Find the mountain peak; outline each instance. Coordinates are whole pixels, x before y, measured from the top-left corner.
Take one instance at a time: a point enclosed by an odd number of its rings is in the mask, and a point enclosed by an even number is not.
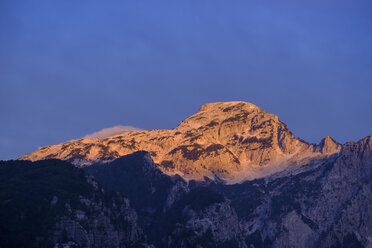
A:
[[[357,142],[351,142],[353,141],[348,142],[343,145],[341,150],[341,154],[346,156],[355,155],[362,159],[363,160],[371,160],[372,158],[372,135],[371,135],[362,139]]]
[[[155,162],[163,172],[171,175],[178,174],[187,179],[203,180],[204,176],[212,178],[217,177],[228,180],[255,178],[285,168],[290,165],[301,163],[304,157],[313,157],[323,153],[329,154],[337,150],[339,145],[330,138],[325,138],[319,148],[297,139],[290,131],[286,125],[280,121],[276,115],[267,112],[251,103],[239,101],[232,102],[220,102],[204,104],[195,114],[185,119],[173,130],[158,130],[125,132],[121,134],[101,139],[87,139],[72,141],[62,144],[45,147],[34,153],[23,156],[19,159],[36,160],[54,158],[70,161],[76,165],[83,166],[99,162],[111,161],[122,156],[141,150],[148,151]]]
[[[331,154],[337,152],[339,152],[341,149],[342,145],[337,142],[329,136],[325,136],[327,137],[324,137],[316,149],[316,151],[318,151],[325,154]]]
[[[208,103],[201,106],[198,112],[187,118],[181,122],[177,129],[193,129],[201,127],[201,126],[216,123],[220,123],[231,120],[234,118],[244,121],[246,120],[249,114],[256,113],[256,114],[261,113],[267,115],[267,117],[274,119],[278,122],[278,118],[275,114],[270,114],[258,107],[253,104],[247,102],[239,101],[234,101],[230,102],[220,102]]]
[[[217,110],[221,110],[225,112],[226,112],[235,108],[235,109],[239,109],[248,108],[248,109],[253,108],[259,108],[253,104],[247,102],[241,101],[231,101],[229,102],[216,102],[203,104],[200,108],[198,112],[204,111]]]

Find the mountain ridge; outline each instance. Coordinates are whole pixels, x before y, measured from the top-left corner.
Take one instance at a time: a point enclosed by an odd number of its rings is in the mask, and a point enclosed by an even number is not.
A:
[[[301,165],[314,158],[324,157],[340,151],[341,145],[328,136],[323,139],[319,145],[310,144],[295,137],[285,124],[274,114],[269,113],[253,104],[240,101],[221,102],[203,104],[197,112],[184,120],[176,128],[169,130],[158,130],[126,132],[102,139],[82,139],[45,147],[33,153],[22,156],[20,160],[37,160],[55,158],[69,161],[78,166],[85,166],[100,162],[107,162],[125,155],[141,150],[146,150],[150,153],[155,162],[164,173],[171,175],[178,174],[187,180],[194,179],[201,180],[205,177],[213,178],[217,176],[223,179],[233,181],[240,181],[263,176],[290,166]]]

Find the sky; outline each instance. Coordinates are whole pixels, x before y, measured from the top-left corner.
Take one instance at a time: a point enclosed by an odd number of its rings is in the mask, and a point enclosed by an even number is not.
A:
[[[36,150],[41,147],[80,138],[106,128],[117,126],[130,126],[143,129],[172,129],[181,121],[196,112],[203,103],[222,101],[248,101],[274,114],[290,128],[294,135],[312,143],[318,143],[325,136],[329,135],[339,142],[356,141],[372,133],[372,0],[344,1],[298,1],[180,0],[158,1],[128,0],[117,1],[73,0],[1,0],[0,5],[0,159],[13,159]]]

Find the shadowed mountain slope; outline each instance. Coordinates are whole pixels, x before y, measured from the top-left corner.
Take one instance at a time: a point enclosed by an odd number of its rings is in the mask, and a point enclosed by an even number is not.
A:
[[[130,205],[128,199],[116,193],[104,193],[91,178],[86,176],[82,170],[65,161],[55,160],[46,160],[37,162],[21,161],[0,161],[0,247],[85,247],[89,248],[108,247],[147,247],[143,233],[137,223],[137,215],[135,211]]]

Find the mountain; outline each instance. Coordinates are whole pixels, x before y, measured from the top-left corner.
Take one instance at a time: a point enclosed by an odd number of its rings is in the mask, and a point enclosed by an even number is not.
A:
[[[0,242],[14,242],[22,247],[23,238],[31,244],[48,247],[68,247],[69,243],[87,247],[192,247],[199,248],[220,247],[253,248],[272,247],[276,248],[355,247],[372,247],[372,136],[368,136],[357,142],[348,142],[342,145],[327,136],[317,145],[308,143],[294,136],[287,127],[278,117],[263,110],[252,104],[243,102],[206,103],[193,115],[181,122],[178,127],[171,130],[127,131],[106,138],[82,139],[43,148],[34,153],[22,156],[19,161],[0,162]],[[24,203],[31,204],[31,208],[25,207]]]
[[[340,151],[342,146],[329,137],[324,138],[319,145],[310,144],[295,137],[284,123],[280,121],[276,115],[269,113],[250,103],[244,102],[218,102],[203,105],[198,112],[181,122],[178,127],[171,130],[159,130],[124,132],[110,137],[99,139],[81,139],[42,148],[34,153],[22,156],[21,160],[61,159],[69,161],[78,166],[85,166],[100,162],[107,162],[128,154],[142,150],[150,152],[151,156],[162,172],[171,175],[177,174],[188,180],[193,179],[202,180],[206,177],[213,178],[217,177],[232,182],[237,182],[264,176],[288,167],[302,165],[313,159],[325,157]]]

